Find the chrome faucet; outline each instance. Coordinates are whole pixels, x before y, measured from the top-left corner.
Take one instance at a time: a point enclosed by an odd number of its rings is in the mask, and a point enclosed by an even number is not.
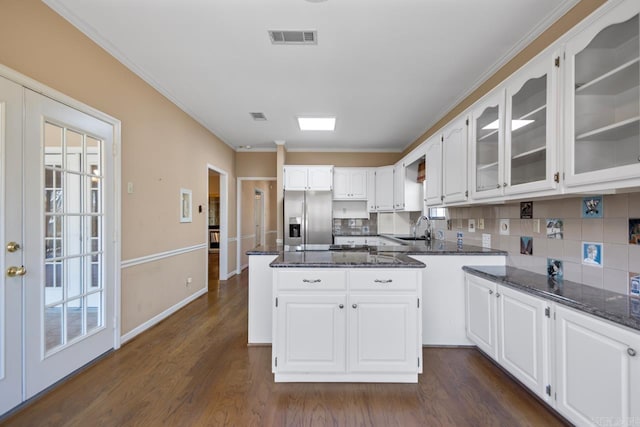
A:
[[[413,231],[413,236],[415,241],[417,238],[417,231],[419,226],[423,220],[427,220],[427,227],[425,231],[425,239],[428,241],[432,240],[431,239],[431,220],[429,216],[421,215],[416,222]]]

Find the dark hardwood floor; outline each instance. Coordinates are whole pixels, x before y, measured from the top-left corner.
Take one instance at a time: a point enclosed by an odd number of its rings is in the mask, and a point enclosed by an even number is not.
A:
[[[424,349],[424,370],[418,384],[275,384],[270,370],[270,347],[247,347],[247,270],[240,275],[219,283],[215,289],[88,368],[29,405],[4,422],[8,426],[323,426],[544,426],[564,425],[559,419],[475,349]]]

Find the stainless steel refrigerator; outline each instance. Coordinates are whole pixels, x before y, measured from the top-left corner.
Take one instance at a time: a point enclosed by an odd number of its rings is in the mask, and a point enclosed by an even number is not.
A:
[[[332,191],[284,191],[284,244],[286,250],[293,248],[306,249],[327,249],[332,242]]]

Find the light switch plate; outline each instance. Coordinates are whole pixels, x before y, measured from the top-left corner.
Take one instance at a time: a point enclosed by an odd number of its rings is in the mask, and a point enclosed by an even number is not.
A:
[[[479,230],[483,230],[485,228],[484,223],[484,218],[479,218],[477,227]]]
[[[469,219],[468,222],[468,231],[471,232],[475,232],[475,219]]]
[[[491,248],[491,235],[492,234],[484,233],[482,235],[482,247],[485,248]]]
[[[540,233],[540,219],[533,219],[533,229],[534,233]]]

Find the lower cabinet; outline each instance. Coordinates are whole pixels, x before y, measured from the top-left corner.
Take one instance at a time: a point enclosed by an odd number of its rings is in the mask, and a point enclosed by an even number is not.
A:
[[[640,421],[640,353],[640,334],[632,332],[623,328],[558,305],[556,309],[556,409],[570,420],[578,425],[634,425]]]
[[[349,270],[288,268],[274,270],[273,347],[273,370],[276,381],[353,382],[417,382],[417,374],[422,371],[421,317],[420,296],[421,271],[417,269],[353,269]]]
[[[550,306],[543,300],[481,278],[468,275],[465,282],[466,302],[467,335],[481,350],[500,364],[515,377],[544,400],[548,400],[547,385],[549,385],[549,318]]]
[[[309,295],[283,294],[278,297],[277,323],[279,327],[275,345],[278,350],[277,368],[279,372],[344,372],[346,367],[345,353],[346,337],[346,294],[338,295]]]
[[[640,333],[575,310],[475,276],[466,274],[465,284],[468,338],[521,382],[574,424],[581,426],[620,425],[632,425],[640,419],[640,339]]]
[[[417,326],[418,313],[416,297],[407,295],[368,295],[351,295],[349,299],[349,367],[352,372],[415,372],[418,367],[418,361],[416,357],[418,353]]]

